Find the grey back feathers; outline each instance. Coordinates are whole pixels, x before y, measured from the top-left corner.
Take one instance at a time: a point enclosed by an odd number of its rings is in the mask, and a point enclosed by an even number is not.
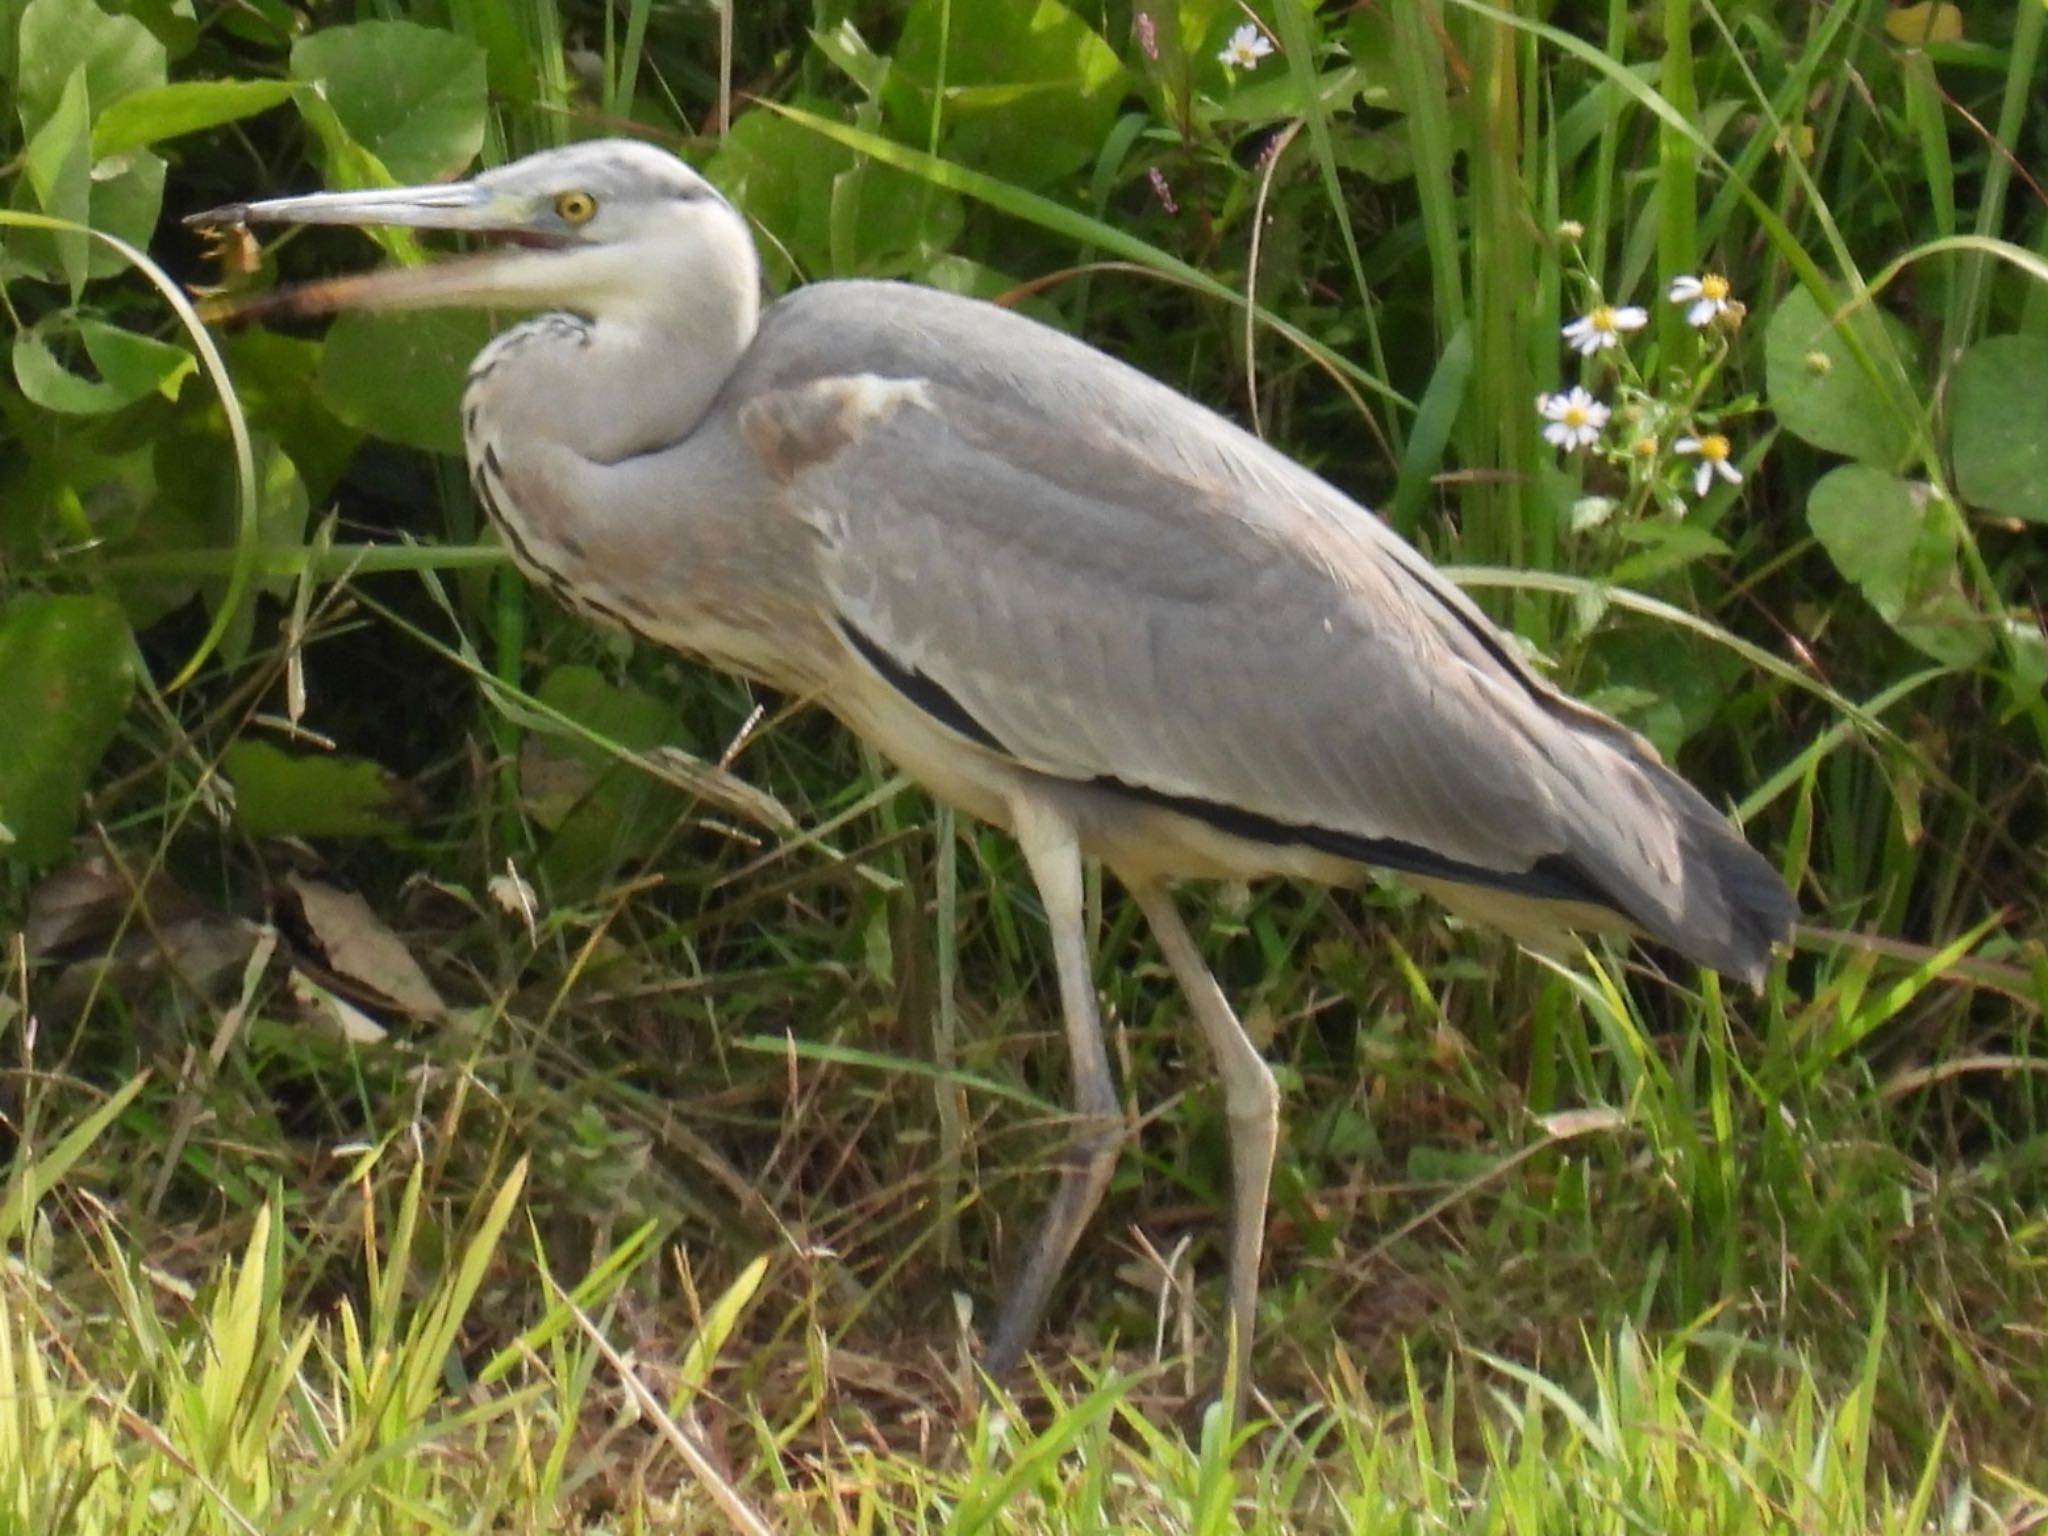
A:
[[[925,396],[795,477],[791,495],[822,528],[822,571],[840,613],[903,673],[923,678],[1004,750],[1053,777],[1114,783],[1255,833],[1430,877],[1605,907],[1697,961],[1755,981],[1791,918],[1790,900],[1773,870],[1634,733],[1568,699],[1535,674],[1473,603],[1379,521],[1293,461],[1143,374],[1010,312],[925,290],[883,283],[832,283],[801,290],[771,307],[726,393],[733,407],[850,374],[920,380]]]

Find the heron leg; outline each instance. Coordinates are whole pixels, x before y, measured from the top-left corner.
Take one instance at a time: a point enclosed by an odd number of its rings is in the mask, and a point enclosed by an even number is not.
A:
[[[1023,1267],[999,1311],[993,1342],[983,1362],[990,1375],[1000,1379],[1016,1368],[1035,1333],[1055,1285],[1081,1233],[1101,1202],[1127,1131],[1114,1088],[1097,1006],[1084,933],[1081,854],[1073,825],[1053,809],[1021,798],[1011,807],[1013,828],[1043,901],[1053,941],[1078,1127],[1059,1185],[1035,1235]]]
[[[1240,1422],[1249,1380],[1249,1364],[1270,1181],[1277,1144],[1280,1096],[1273,1073],[1242,1026],[1200,954],[1168,890],[1158,884],[1138,883],[1131,888],[1213,1054],[1223,1083],[1230,1141],[1233,1187],[1228,1286],[1230,1345],[1235,1416]]]

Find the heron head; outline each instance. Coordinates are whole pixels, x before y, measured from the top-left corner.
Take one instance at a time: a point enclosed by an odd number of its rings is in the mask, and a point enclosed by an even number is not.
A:
[[[468,256],[301,285],[237,310],[469,307],[571,309],[601,318],[630,318],[659,311],[677,283],[736,276],[750,289],[758,283],[755,249],[743,218],[700,174],[656,146],[629,140],[599,140],[535,154],[461,182],[290,197],[226,206],[190,216],[185,223],[201,228],[264,223],[389,226],[465,233],[486,247]]]

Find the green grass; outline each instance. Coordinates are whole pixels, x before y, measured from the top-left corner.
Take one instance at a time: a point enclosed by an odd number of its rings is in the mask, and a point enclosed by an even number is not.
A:
[[[1991,1457],[1960,1478],[1950,1458],[1968,1411],[1955,1399],[1908,1428],[1886,1422],[1886,1371],[1899,1321],[1886,1302],[1836,1339],[1834,1367],[1734,1330],[1724,1310],[1654,1337],[1621,1318],[1563,1345],[1551,1371],[1469,1346],[1428,1365],[1397,1345],[1375,1369],[1350,1344],[1324,1342],[1309,1398],[1237,1437],[1211,1408],[1184,1436],[1161,1409],[1179,1400],[1169,1368],[1132,1351],[1068,1370],[1028,1415],[970,1407],[956,1427],[937,1380],[907,1384],[900,1366],[833,1348],[826,1308],[798,1301],[793,1324],[812,1334],[749,1392],[746,1336],[784,1299],[761,1294],[762,1263],[702,1303],[693,1337],[653,1337],[638,1305],[665,1259],[643,1230],[585,1276],[555,1276],[536,1232],[517,1223],[527,1170],[517,1165],[471,1209],[437,1213],[416,1164],[385,1227],[366,1204],[307,1249],[265,1203],[251,1213],[242,1247],[182,1276],[108,1220],[40,1277],[15,1265],[0,1283],[0,1506],[12,1529],[355,1532],[591,1528],[1014,1530],[1900,1531],[2004,1529],[2042,1496]],[[311,1304],[298,1279],[315,1258],[357,1270],[356,1293]],[[402,1155],[396,1146],[365,1153],[350,1170],[369,1191]],[[506,1289],[531,1297],[532,1322],[500,1343]]]
[[[817,714],[584,630],[510,579],[450,461],[410,450],[463,357],[337,379],[320,337],[224,336],[230,410],[199,376],[93,416],[0,390],[17,455],[0,466],[0,656],[18,595],[108,595],[139,665],[110,743],[81,730],[9,735],[0,822],[23,764],[76,772],[90,799],[0,857],[7,968],[0,994],[0,1532],[940,1531],[2011,1532],[2048,1518],[2048,1093],[2039,1016],[2048,996],[2039,527],[1956,491],[1955,360],[1981,338],[2045,334],[2040,6],[1962,5],[1960,37],[1918,46],[1888,35],[1886,6],[1411,4],[1266,10],[1281,56],[1228,80],[1207,65],[1237,15],[1218,0],[1155,8],[1154,60],[1123,3],[985,45],[983,0],[743,6],[727,41],[709,8],[463,1],[367,8],[474,42],[482,84],[432,121],[496,158],[627,122],[683,147],[737,193],[786,276],[893,275],[1006,294],[1263,430],[1453,562],[1565,680],[1658,739],[1782,866],[1810,924],[1759,998],[1611,951],[1564,969],[1452,924],[1401,891],[1223,890],[1189,902],[1197,933],[1287,1088],[1250,1425],[1209,1409],[1228,1176],[1223,1110],[1174,988],[1113,885],[1092,900],[1099,985],[1135,1139],[1016,1402],[980,1402],[969,1349],[1048,1189],[1064,1115],[1055,989],[1030,881],[1006,839],[935,812]],[[155,288],[109,267],[73,290],[52,216],[143,241],[108,197],[134,165],[65,156],[124,77],[103,61],[81,100],[47,53],[7,170],[7,312],[64,351],[80,314],[190,347]],[[1739,438],[1744,486],[1675,508],[1629,470],[1552,453],[1529,402],[1581,376],[1558,339],[1586,284],[1653,309],[1640,377]],[[314,104],[163,140],[172,212],[313,182],[354,155],[423,153],[374,113],[327,121]],[[139,5],[174,82],[287,76],[292,18],[260,1],[183,23]],[[446,1003],[409,1012],[365,992],[290,892],[294,879],[359,893]],[[1808,493],[1870,441],[1957,510],[1903,538],[1831,525]],[[1769,329],[1794,294],[1896,320],[1829,334],[1826,365],[1770,376]],[[1701,343],[1660,296],[1675,270],[1726,272],[1748,318]],[[364,250],[308,234],[273,247],[255,284],[361,263]],[[248,742],[334,760],[318,794]],[[183,278],[203,275],[166,221],[151,251]],[[977,117],[1059,108],[976,138]],[[24,673],[7,699],[61,698]]]
[[[1873,1024],[1899,1028],[1910,987],[1864,988],[1852,971],[1748,1040],[1710,994],[1678,1034],[1660,1033],[1609,985],[1530,975],[1539,1015],[1482,1049],[1445,1015],[1489,982],[1453,958],[1402,1007],[1343,937],[1258,993],[1295,1086],[1263,1321],[1258,1425],[1233,1441],[1184,1350],[1208,1351],[1221,1108],[1206,1090],[1182,1100],[1174,1001],[1158,975],[1104,975],[1148,1131],[1049,1343],[1068,1362],[995,1422],[976,1403],[939,1254],[934,1079],[870,1046],[834,1050],[685,1029],[665,1053],[610,1028],[592,1056],[582,1013],[615,1019],[622,993],[665,994],[668,934],[637,936],[581,981],[503,996],[457,1031],[357,1060],[353,1102],[307,1103],[348,1056],[297,1026],[255,1027],[210,1082],[137,1081],[74,1131],[61,1108],[94,1100],[64,1075],[37,1080],[25,1099],[33,1146],[10,1185],[0,1428],[0,1505],[77,1530],[451,1530],[714,1525],[713,1486],[686,1465],[678,1435],[769,1529],[978,1529],[1000,1509],[1002,1529],[1922,1530],[1931,1500],[1951,1530],[2001,1530],[2039,1506],[2044,1225],[2022,1220],[2032,1149],[1976,1145],[1967,1082],[1883,1081],[1851,1054]],[[1019,1035],[969,1000],[963,1049],[971,1258],[950,1279],[988,1304],[988,1223],[1030,1215],[1048,1137],[1036,1100],[981,1088],[1014,1077]],[[754,1021],[811,997],[832,1039],[872,1040],[875,984],[814,953],[778,970],[705,975],[717,1011]],[[1302,1047],[1325,989],[1375,988],[1379,1006],[1346,1068]],[[1355,913],[1270,899],[1212,935],[1227,965],[1262,928],[1340,933]],[[1552,1104],[1612,1106],[1537,1113],[1500,1070],[1547,1034],[1558,1054],[1543,1090]],[[390,1129],[354,1147],[336,1138],[367,1109]],[[1163,1256],[1191,1237],[1166,1286],[1138,1236]],[[672,1096],[715,1079],[725,1087],[689,1106]]]

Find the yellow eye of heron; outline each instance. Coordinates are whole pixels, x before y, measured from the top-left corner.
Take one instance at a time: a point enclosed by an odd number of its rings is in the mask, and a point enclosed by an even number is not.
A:
[[[579,191],[570,191],[559,194],[554,201],[554,209],[558,216],[570,225],[581,225],[588,222],[597,212],[597,201],[590,193]]]

